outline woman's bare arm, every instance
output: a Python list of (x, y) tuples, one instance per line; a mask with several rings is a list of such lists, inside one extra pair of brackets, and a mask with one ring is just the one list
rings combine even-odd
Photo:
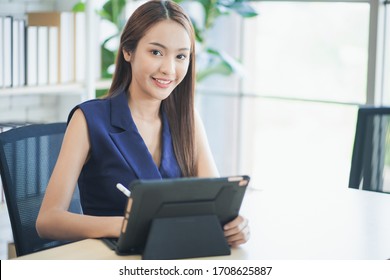
[(86, 121), (82, 112), (79, 108), (75, 112), (67, 128), (59, 156), (48, 185), (42, 205), (37, 219), (36, 226), (39, 235), (44, 238), (55, 239), (75, 240), (86, 238), (113, 237), (118, 237), (123, 217), (98, 217), (71, 213), (67, 211), (80, 173), (83, 166), (87, 159), (90, 147), (88, 132)]

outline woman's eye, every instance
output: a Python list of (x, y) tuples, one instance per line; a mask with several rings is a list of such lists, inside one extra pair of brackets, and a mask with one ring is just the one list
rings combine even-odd
[(176, 57), (181, 60), (185, 60), (187, 58), (186, 55), (181, 54)]
[(161, 52), (157, 50), (153, 50), (152, 53), (153, 55), (160, 56), (162, 55)]

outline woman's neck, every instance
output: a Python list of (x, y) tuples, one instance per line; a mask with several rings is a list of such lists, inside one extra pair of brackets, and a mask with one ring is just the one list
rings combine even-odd
[(134, 118), (141, 120), (150, 122), (160, 118), (160, 109), (161, 101), (155, 100), (149, 100), (138, 98), (129, 94), (129, 98), (128, 105), (129, 105), (132, 116)]

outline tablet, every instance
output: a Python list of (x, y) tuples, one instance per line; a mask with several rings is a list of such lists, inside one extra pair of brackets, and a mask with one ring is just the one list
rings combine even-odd
[(237, 217), (243, 200), (246, 189), (250, 179), (249, 176), (240, 176), (216, 178), (185, 178), (154, 180), (138, 180), (133, 182), (129, 187), (131, 193), (132, 203), (128, 203), (125, 212), (125, 217), (122, 226), (121, 233), (115, 248), (117, 254), (142, 254), (148, 238), (150, 228), (153, 221), (166, 218), (210, 216), (216, 216), (221, 229), (223, 225)]

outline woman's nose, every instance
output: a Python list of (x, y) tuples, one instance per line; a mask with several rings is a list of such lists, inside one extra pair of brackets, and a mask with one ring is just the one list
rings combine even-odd
[(171, 75), (175, 74), (175, 63), (174, 59), (168, 57), (164, 59), (161, 65), (160, 70), (163, 74), (167, 75)]

